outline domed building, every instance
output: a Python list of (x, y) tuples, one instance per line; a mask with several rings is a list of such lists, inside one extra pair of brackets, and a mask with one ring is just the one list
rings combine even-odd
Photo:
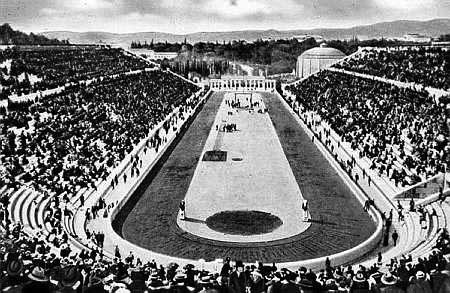
[(319, 71), (322, 69), (327, 67), (341, 59), (346, 56), (344, 53), (337, 49), (329, 47), (324, 43), (318, 47), (312, 48), (306, 51), (298, 57), (296, 71), (297, 76), (301, 78), (306, 77)]

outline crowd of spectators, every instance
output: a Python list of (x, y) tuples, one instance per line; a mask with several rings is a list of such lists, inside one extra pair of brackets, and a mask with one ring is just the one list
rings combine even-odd
[(70, 198), (82, 188), (96, 188), (95, 182), (106, 179), (109, 174), (142, 139), (177, 106), (183, 106), (181, 112), (191, 106), (187, 100), (200, 88), (173, 75), (159, 70), (129, 75), (123, 75), (86, 86), (79, 85), (66, 88), (62, 93), (50, 95), (39, 99), (36, 103), (10, 104), (9, 111), (0, 113), (0, 186), (6, 185), (15, 190), (20, 184), (25, 184), (37, 191), (52, 195), (66, 195)]
[(393, 47), (395, 48), (371, 49), (364, 49), (353, 58), (337, 63), (334, 67), (338, 68), (400, 81), (419, 84), (449, 91), (450, 89), (450, 52), (447, 48), (433, 47), (413, 47), (401, 48)]
[(103, 46), (51, 46), (43, 47), (29, 46), (27, 47), (14, 47), (0, 50), (0, 99), (4, 99), (13, 94), (19, 95), (58, 87), (66, 84), (124, 72), (143, 69), (151, 66), (145, 61), (125, 53), (122, 49), (111, 48)]
[(392, 259), (386, 263), (377, 262), (370, 266), (357, 265), (349, 266), (333, 266), (327, 258), (324, 264), (324, 269), (313, 271), (305, 267), (300, 267), (295, 271), (284, 268), (278, 268), (275, 263), (268, 266), (256, 261), (254, 265), (245, 265), (239, 260), (231, 261), (228, 257), (212, 271), (189, 264), (182, 267), (175, 263), (157, 264), (154, 260), (145, 263), (131, 252), (122, 254), (117, 248), (114, 259), (106, 258), (101, 249), (82, 250), (74, 253), (63, 243), (57, 251), (42, 237), (29, 237), (23, 233), (20, 225), (14, 225), (0, 236), (0, 291), (5, 292), (195, 292), (244, 293), (291, 293), (351, 292), (374, 293), (388, 292), (427, 293), (450, 293), (450, 265), (443, 253), (449, 251), (449, 236), (446, 230), (440, 232), (438, 244), (429, 255), (415, 260), (409, 255)]
[[(28, 235), (20, 224), (9, 222), (8, 209), (9, 199), (6, 193), (0, 195), (0, 292), (221, 292), (233, 293), (324, 292), (450, 292), (450, 265), (444, 255), (450, 252), (450, 237), (446, 229), (441, 231), (431, 255), (414, 260), (408, 255), (387, 263), (376, 262), (373, 266), (333, 266), (327, 259), (322, 270), (314, 272), (302, 266), (296, 271), (261, 264), (245, 265), (240, 261), (227, 259), (216, 271), (208, 271), (193, 265), (179, 266), (175, 263), (158, 264), (154, 261), (144, 263), (131, 252), (116, 251), (114, 260), (103, 255), (104, 233), (94, 230), (90, 236), (97, 245), (83, 251), (73, 250), (61, 223), (68, 212), (61, 203), (82, 188), (95, 188), (96, 181), (106, 179), (108, 175), (143, 138), (177, 106), (183, 106), (179, 115), (193, 105), (186, 102), (199, 88), (171, 74), (156, 70), (149, 72), (106, 78), (88, 85), (70, 85), (61, 93), (50, 95), (28, 103), (10, 103), (8, 110), (0, 110), (0, 186), (17, 189), (20, 184), (25, 184), (37, 191), (52, 198), (44, 213), (44, 223), (50, 227), (50, 232)], [(340, 135), (364, 156), (369, 157), (377, 170), (385, 172), (398, 183), (411, 184), (411, 174), (427, 177), (442, 169), (449, 151), (445, 107), (434, 103), (433, 99), (423, 92), (395, 87), (384, 83), (331, 72), (322, 72), (289, 89), (306, 110), (317, 112)], [(76, 80), (108, 75), (110, 63), (78, 64), (75, 58), (68, 66), (70, 73), (50, 77), (44, 87), (67, 82), (68, 77), (76, 76)], [(133, 172), (139, 172), (140, 160), (133, 158)], [(88, 212), (89, 216), (98, 217), (96, 209)], [(110, 209), (100, 201), (99, 209)], [(161, 138), (155, 134), (155, 147)], [(117, 176), (111, 184), (117, 184)], [(118, 73), (116, 66), (111, 72)], [(79, 67), (78, 75), (73, 73)]]
[(412, 184), (434, 175), (444, 170), (444, 164), (448, 164), (450, 150), (446, 108), (447, 100), (442, 99), (439, 104), (435, 103), (434, 99), (425, 92), (411, 89), (397, 87), (386, 83), (358, 77), (342, 73), (324, 71), (286, 89), (291, 92), (304, 110), (317, 113), (344, 140), (350, 143), (352, 148), (359, 151), (360, 156), (369, 158), (371, 162), (371, 169), (378, 170), (380, 174), (385, 174), (394, 181), (396, 185), (400, 184), (404, 186)]

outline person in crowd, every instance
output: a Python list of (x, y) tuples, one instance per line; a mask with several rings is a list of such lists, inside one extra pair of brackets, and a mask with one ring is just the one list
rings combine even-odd
[(407, 289), (407, 293), (432, 293), (431, 287), (429, 282), (426, 278), (426, 274), (422, 271), (420, 271), (420, 270), (416, 272), (416, 275), (411, 277), (410, 280), (409, 285)]
[(378, 287), (379, 292), (382, 293), (405, 293), (405, 290), (404, 290), (397, 286), (398, 281), (398, 277), (397, 277), (390, 272), (386, 272), (382, 277), (381, 280), (381, 284), (377, 284), (376, 287)]
[(43, 268), (39, 266), (35, 266), (31, 271), (28, 276), (29, 281), (25, 283), (22, 289), (22, 293), (33, 293), (35, 292), (50, 293), (56, 290), (56, 288), (50, 281)]
[(399, 237), (399, 236), (396, 230), (394, 230), (392, 234), (392, 237), (394, 244), (395, 247), (397, 245), (397, 241)]
[(234, 292), (239, 293), (246, 293), (246, 288), (248, 284), (247, 276), (244, 272), (244, 265), (241, 260), (237, 260), (235, 266), (235, 270), (231, 273), (230, 278), (230, 287)]

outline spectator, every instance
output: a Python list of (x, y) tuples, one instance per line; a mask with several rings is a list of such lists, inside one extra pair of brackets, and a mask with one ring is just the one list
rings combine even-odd
[(396, 246), (398, 238), (399, 238), (399, 236), (397, 232), (398, 231), (393, 230), (395, 231), (392, 233), (392, 238), (394, 242), (394, 246)]
[(240, 293), (246, 293), (246, 289), (248, 282), (247, 278), (244, 272), (244, 266), (242, 262), (242, 261), (237, 260), (235, 266), (235, 270), (231, 273), (230, 278), (230, 288), (235, 291), (233, 292)]
[(379, 289), (380, 292), (383, 293), (404, 293), (405, 291), (401, 289), (397, 286), (398, 278), (390, 273), (387, 273), (383, 275), (381, 279), (382, 284)]
[(55, 286), (50, 283), (48, 277), (45, 273), (43, 268), (36, 266), (31, 272), (28, 276), (28, 277), (30, 281), (24, 284), (22, 291), (24, 293), (28, 293), (28, 292), (32, 293), (35, 292), (50, 293), (54, 291), (56, 289)]
[(432, 291), (429, 282), (425, 279), (426, 277), (424, 272), (422, 271), (417, 271), (416, 275), (415, 277), (411, 277), (410, 284), (407, 289), (407, 293), (432, 293)]

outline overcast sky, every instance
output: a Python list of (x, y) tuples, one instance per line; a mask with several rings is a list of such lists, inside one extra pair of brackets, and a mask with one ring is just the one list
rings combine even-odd
[(110, 0), (0, 0), (0, 22), (8, 22), (16, 29), (38, 32), (53, 30), (128, 32), (157, 31), (177, 33), (186, 33), (204, 31), (220, 31), (254, 29), (297, 29), (327, 27), (343, 27), (402, 19), (425, 20), (450, 16), (450, 0), (284, 0)]

